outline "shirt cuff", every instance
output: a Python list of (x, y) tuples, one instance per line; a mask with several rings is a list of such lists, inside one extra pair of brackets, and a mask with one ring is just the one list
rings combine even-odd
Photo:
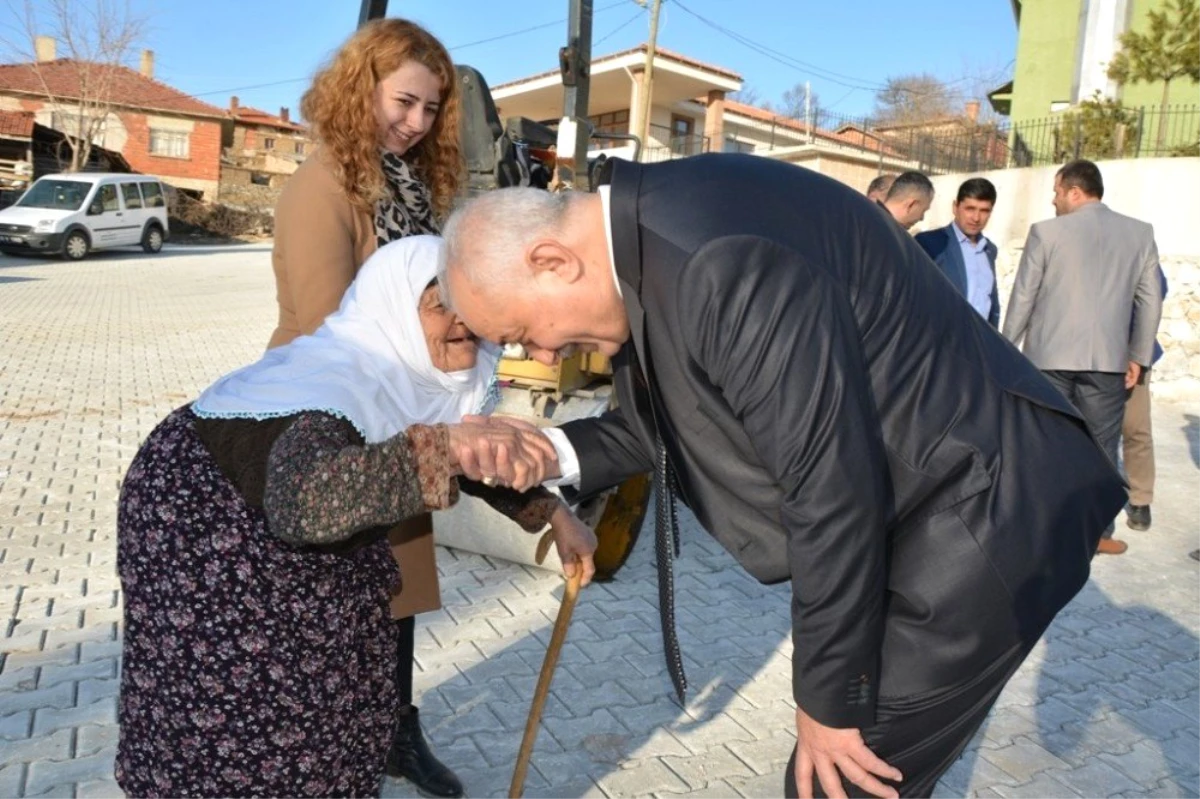
[(429, 426), (417, 424), (408, 427), (406, 437), (414, 457), (417, 475), (424, 504), (428, 510), (439, 510), (447, 508), (454, 504), (457, 498), (457, 484), (450, 472), (448, 428), (443, 424)]
[(542, 482), (545, 487), (578, 487), (581, 478), (580, 465), (576, 452), (564, 431), (555, 427), (549, 427), (542, 430), (555, 449), (559, 463), (560, 477)]

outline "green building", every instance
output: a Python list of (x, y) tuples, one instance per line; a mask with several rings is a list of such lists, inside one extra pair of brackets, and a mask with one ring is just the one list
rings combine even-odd
[[(1163, 83), (1118, 85), (1107, 77), (1107, 65), (1120, 48), (1120, 35), (1128, 30), (1147, 30), (1149, 12), (1165, 6), (1165, 0), (1010, 0), (1018, 30), (1018, 38), (1013, 81), (989, 94), (989, 99), (997, 112), (1009, 115), (1013, 130), (1034, 132), (1052, 126), (1054, 117), (1099, 94), (1141, 115), (1142, 123), (1150, 135), (1143, 135), (1144, 140), (1154, 139), (1162, 97)], [(1171, 107), (1166, 124), (1170, 139), (1175, 145), (1193, 143), (1197, 135), (1197, 106), (1200, 102), (1200, 84), (1180, 78), (1171, 83), (1169, 101)]]

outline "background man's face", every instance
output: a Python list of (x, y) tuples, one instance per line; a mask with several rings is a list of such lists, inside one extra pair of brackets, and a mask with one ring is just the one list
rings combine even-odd
[(932, 204), (932, 198), (918, 195), (906, 201), (897, 220), (902, 226), (908, 229), (922, 220)]
[(1056, 211), (1056, 216), (1061, 216), (1069, 213), (1074, 210), (1075, 204), (1071, 195), (1073, 191), (1078, 191), (1073, 187), (1070, 188), (1064, 187), (1060, 176), (1056, 176), (1054, 184), (1054, 194), (1052, 203)]
[(959, 202), (953, 203), (953, 214), (955, 222), (960, 230), (969, 237), (974, 238), (978, 237), (986, 227), (992, 213), (993, 205), (990, 201), (968, 197)]

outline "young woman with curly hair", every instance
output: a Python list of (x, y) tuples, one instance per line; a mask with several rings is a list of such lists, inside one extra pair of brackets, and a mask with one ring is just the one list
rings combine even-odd
[[(315, 330), (335, 310), (366, 258), (388, 242), (411, 235), (438, 233), (464, 174), (459, 144), (459, 97), (453, 64), (444, 46), (426, 30), (407, 20), (389, 19), (371, 22), (352, 36), (317, 75), (302, 100), (302, 112), (319, 146), (289, 180), (276, 207), (273, 261), (280, 318), (268, 347), (276, 347)], [(393, 596), (391, 609), (397, 636), (397, 732), (387, 759), (388, 774), (409, 779), (426, 794), (445, 797), (462, 796), (462, 785), (455, 775), (431, 753), (423, 737), (413, 697), (414, 615), (441, 607), (430, 516), (426, 513), (394, 528), (389, 537), (402, 574), (402, 586)]]

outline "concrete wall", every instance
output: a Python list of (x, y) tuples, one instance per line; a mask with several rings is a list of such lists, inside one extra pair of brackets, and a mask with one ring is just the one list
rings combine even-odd
[(1014, 124), (1026, 119), (1050, 116), (1053, 102), (1071, 102), (1074, 68), (1079, 36), (1079, 20), (1083, 0), (1022, 0), (1018, 36), (1011, 117)]
[[(1054, 103), (1079, 102), (1090, 98), (1085, 90), (1077, 98), (1074, 94), (1081, 31), (1087, 10), (1085, 0), (1022, 0), (1015, 69), (1011, 119), (1015, 125), (1027, 120), (1050, 117)], [(1157, 106), (1162, 102), (1162, 82), (1148, 84), (1128, 84), (1116, 90), (1116, 95), (1126, 107)], [(1125, 0), (1124, 5), (1117, 4), (1118, 11), (1124, 7), (1130, 30), (1145, 32), (1149, 27), (1149, 12), (1163, 9), (1167, 0)], [(1172, 84), (1170, 98), (1171, 104), (1192, 104), (1196, 102), (1198, 84), (1182, 77)]]
[[(1163, 269), (1170, 285), (1158, 336), (1166, 352), (1155, 373), (1156, 390), (1200, 394), (1200, 194), (1193, 188), (1200, 183), (1200, 158), (1163, 158), (1099, 162), (1105, 184), (1105, 203), (1115, 210), (1153, 224)], [(997, 265), (1002, 311), (1005, 309), (1029, 227), (1035, 222), (1055, 216), (1050, 202), (1056, 166), (978, 173), (997, 185), (998, 203), (985, 233), (1001, 249)], [(951, 219), (951, 205), (961, 181), (973, 175), (957, 174), (932, 177), (937, 196), (923, 224), (913, 231), (947, 225)]]

